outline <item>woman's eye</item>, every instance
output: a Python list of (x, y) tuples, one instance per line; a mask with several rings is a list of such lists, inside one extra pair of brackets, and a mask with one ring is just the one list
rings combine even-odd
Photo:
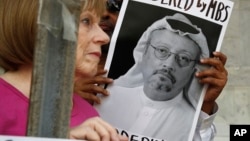
[(81, 20), (82, 23), (86, 25), (90, 25), (90, 19), (89, 18), (85, 18)]

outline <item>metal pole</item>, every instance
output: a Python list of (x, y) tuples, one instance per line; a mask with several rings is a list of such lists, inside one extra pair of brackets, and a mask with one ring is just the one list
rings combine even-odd
[(68, 11), (76, 11), (71, 15), (73, 16), (75, 27), (78, 27), (78, 20), (80, 12), (79, 9), (73, 6), (79, 6), (79, 1), (73, 0), (69, 3), (65, 0), (40, 0), (38, 22), (38, 31), (36, 45), (32, 82), (29, 114), (27, 135), (30, 136), (44, 137), (59, 138), (68, 138), (69, 122), (72, 105), (73, 82), (76, 45), (76, 36), (74, 41), (65, 39), (65, 31), (67, 30), (64, 24), (66, 22), (62, 14), (63, 6), (76, 8)]

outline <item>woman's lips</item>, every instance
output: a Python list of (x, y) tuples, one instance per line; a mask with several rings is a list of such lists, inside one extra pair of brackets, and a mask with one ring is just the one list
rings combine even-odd
[(99, 52), (91, 52), (90, 54), (95, 56), (99, 58), (101, 57), (101, 53)]

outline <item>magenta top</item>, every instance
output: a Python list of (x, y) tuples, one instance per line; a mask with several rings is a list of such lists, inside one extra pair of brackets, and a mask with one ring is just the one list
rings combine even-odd
[[(0, 77), (0, 135), (11, 135), (26, 136), (26, 131), (28, 115), (29, 99), (25, 96), (18, 90), (10, 84), (2, 79)], [(87, 119), (93, 117), (99, 116), (99, 115), (95, 109), (86, 101), (82, 98), (76, 94), (74, 94), (73, 97), (73, 107), (71, 113), (70, 127), (73, 127), (78, 125)]]

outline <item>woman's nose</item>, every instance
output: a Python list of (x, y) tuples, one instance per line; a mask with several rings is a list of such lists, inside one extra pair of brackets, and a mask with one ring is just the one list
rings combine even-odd
[(95, 38), (94, 37), (95, 42), (98, 42), (102, 45), (108, 44), (110, 40), (110, 38), (102, 29), (98, 24), (97, 26), (97, 32)]

